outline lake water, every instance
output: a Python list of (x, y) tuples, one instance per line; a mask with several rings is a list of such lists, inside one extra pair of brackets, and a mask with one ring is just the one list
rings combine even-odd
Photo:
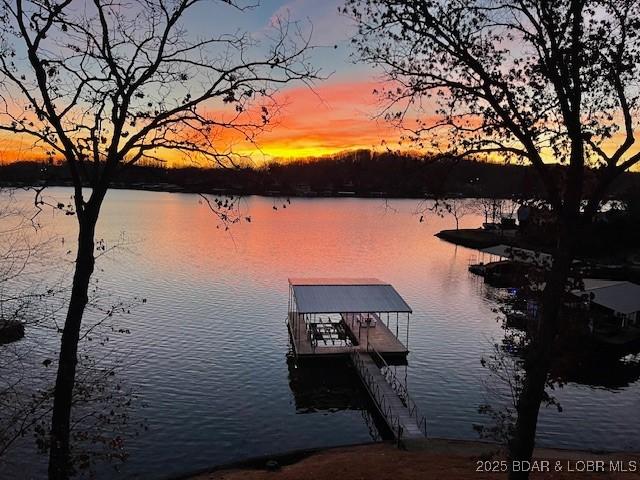
[[(197, 195), (128, 191), (110, 191), (102, 211), (98, 235), (108, 246), (120, 246), (99, 259), (99, 291), (126, 302), (136, 297), (147, 299), (118, 320), (118, 327), (130, 329), (129, 335), (112, 335), (107, 347), (96, 344), (95, 352), (106, 352), (104, 361), (122, 362), (127, 366), (117, 375), (140, 395), (133, 417), (145, 418), (147, 429), (125, 443), (130, 456), (117, 474), (111, 470), (105, 476), (123, 478), (161, 478), (245, 458), (300, 449), (371, 441), (378, 434), (367, 403), (352, 372), (340, 367), (304, 370), (287, 361), (288, 335), (285, 323), (289, 276), (342, 277), (376, 277), (391, 282), (412, 307), (407, 378), (409, 390), (428, 418), (429, 435), (437, 437), (477, 439), (472, 424), (489, 421), (477, 412), (479, 405), (494, 398), (486, 387), (487, 371), (479, 362), (502, 332), (494, 311), (502, 292), (487, 287), (466, 270), (476, 251), (451, 245), (433, 236), (437, 231), (454, 226), (453, 219), (430, 216), (421, 224), (415, 214), (416, 200), (340, 199), (295, 199), (283, 209), (283, 200), (254, 197), (243, 200), (240, 208), (253, 219), (224, 230)], [(630, 374), (619, 382), (569, 383), (555, 392), (564, 410), (543, 408), (538, 431), (539, 445), (591, 449), (640, 449), (640, 387), (637, 359), (632, 358), (620, 367)], [(57, 232), (56, 251), (66, 264), (54, 273), (69, 270), (68, 248), (73, 248), (75, 219), (46, 210), (38, 217), (48, 232)], [(26, 439), (5, 460), (0, 475), (40, 476), (46, 459), (30, 451), (31, 439)], [(18, 348), (34, 348), (34, 369), (42, 370), (41, 360), (51, 355), (58, 336), (35, 328)], [(50, 200), (69, 201), (70, 189), (48, 189)], [(483, 220), (467, 215), (460, 226), (476, 226)], [(29, 193), (19, 193), (20, 201), (29, 202)], [(99, 318), (97, 311), (90, 311), (88, 319)], [(610, 380), (611, 372), (602, 372), (602, 378)], [(53, 377), (53, 369), (41, 375)]]

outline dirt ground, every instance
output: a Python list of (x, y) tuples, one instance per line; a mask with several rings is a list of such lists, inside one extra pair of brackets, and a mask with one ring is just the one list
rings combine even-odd
[[(283, 459), (279, 468), (273, 472), (266, 469), (266, 458), (259, 467), (219, 470), (190, 477), (190, 480), (345, 480), (357, 479), (396, 480), (452, 479), (458, 480), (485, 479), (506, 479), (506, 473), (499, 471), (507, 466), (499, 461), (504, 458), (495, 445), (472, 442), (441, 440), (430, 440), (421, 444), (410, 446), (409, 450), (401, 450), (390, 444), (376, 444), (332, 449), (316, 452), (289, 464)], [(563, 450), (537, 449), (535, 457), (538, 461), (533, 465), (543, 470), (547, 464), (549, 471), (530, 473), (530, 479), (640, 479), (640, 453), (602, 454)], [(548, 460), (548, 464), (541, 463), (540, 460)]]

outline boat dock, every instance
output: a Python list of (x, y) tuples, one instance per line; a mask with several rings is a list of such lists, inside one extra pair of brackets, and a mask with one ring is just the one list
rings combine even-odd
[[(403, 444), (426, 437), (426, 420), (410, 396), (404, 383), (397, 378), (386, 360), (405, 360), (408, 354), (409, 318), (412, 310), (391, 285), (376, 279), (289, 279), (289, 308), (287, 324), (294, 354), (297, 360), (319, 359), (340, 356), (347, 357), (354, 366), (369, 396), (397, 441)], [(399, 340), (401, 322), (407, 339), (406, 344)]]

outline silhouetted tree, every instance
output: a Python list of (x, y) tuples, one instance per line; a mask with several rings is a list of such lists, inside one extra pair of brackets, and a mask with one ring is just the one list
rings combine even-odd
[(470, 200), (458, 198), (454, 198), (435, 202), (435, 211), (442, 216), (449, 215), (453, 217), (455, 221), (456, 230), (459, 230), (460, 226), (460, 220), (468, 214), (474, 211), (473, 205), (471, 202), (475, 203), (475, 200)]
[[(547, 277), (539, 332), (533, 339), (525, 364), (526, 373), (517, 406), (517, 422), (509, 445), (512, 460), (529, 460), (533, 451), (538, 414), (552, 360), (553, 345), (559, 330), (559, 314), (581, 224), (590, 222), (615, 179), (640, 161), (640, 153), (633, 149), (638, 121), (639, 92), (636, 81), (640, 72), (640, 2), (633, 0), (449, 0), (347, 0), (344, 11), (355, 18), (360, 30), (355, 40), (361, 60), (384, 68), (393, 84), (383, 92), (389, 103), (386, 118), (399, 123), (408, 132), (406, 138), (422, 147), (459, 156), (496, 156), (532, 164), (546, 189), (546, 198), (558, 220), (559, 230), (552, 269)], [(551, 168), (549, 160), (568, 166), (563, 170)], [(527, 473), (510, 472), (512, 478), (527, 477)]]
[(487, 196), (488, 197), (477, 199), (474, 203), (476, 213), (483, 215), (485, 224), (486, 223), (499, 221), (501, 217), (503, 208), (504, 200)]
[[(0, 189), (0, 457), (3, 465), (0, 475), (11, 471), (11, 450), (16, 444), (35, 437), (37, 449), (46, 454), (50, 447), (50, 420), (53, 407), (54, 383), (49, 371), (57, 366), (55, 343), (59, 331), (57, 321), (68, 301), (69, 286), (61, 279), (68, 277), (69, 270), (63, 266), (66, 262), (55, 254), (60, 238), (47, 233), (47, 228), (38, 223), (38, 214), (43, 205), (30, 206), (11, 189)], [(89, 301), (93, 320), (83, 322), (73, 398), (74, 405), (70, 435), (75, 442), (69, 458), (72, 471), (91, 470), (98, 460), (123, 461), (127, 458), (126, 440), (145, 427), (143, 420), (134, 421), (134, 409), (139, 406), (136, 393), (116, 375), (126, 369), (126, 358), (113, 352), (104, 356), (104, 349), (114, 334), (127, 334), (129, 329), (117, 328), (117, 321), (141, 301), (135, 298), (129, 301), (113, 301), (98, 288), (98, 281), (94, 278)], [(112, 252), (120, 243), (112, 247), (101, 249), (99, 256)], [(102, 352), (94, 357), (93, 350), (97, 343)], [(52, 342), (41, 340), (52, 337)]]
[(206, 38), (191, 36), (183, 22), (185, 15), (214, 14), (210, 9), (248, 8), (233, 0), (129, 0), (121, 3), (107, 0), (1, 0), (0, 81), (2, 85), (0, 104), (0, 130), (33, 138), (52, 156), (63, 157), (70, 171), (74, 190), (72, 210), (63, 205), (59, 206), (78, 220), (78, 245), (72, 289), (62, 336), (52, 416), (49, 479), (63, 479), (69, 476), (70, 415), (73, 398), (78, 343), (89, 286), (95, 263), (95, 228), (106, 192), (121, 168), (143, 159), (152, 160), (172, 152), (223, 165), (233, 164), (239, 157), (220, 137), (228, 131), (249, 142), (267, 125), (276, 106), (271, 97), (278, 86), (298, 80), (307, 81), (316, 75), (305, 57), (310, 44), (294, 23), (275, 21), (271, 44), (254, 51), (256, 40), (246, 33), (221, 33)]

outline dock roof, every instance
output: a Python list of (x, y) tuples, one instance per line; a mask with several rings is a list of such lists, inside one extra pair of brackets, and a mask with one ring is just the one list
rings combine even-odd
[(502, 244), (497, 245), (481, 249), (481, 251), (486, 253), (504, 258), (507, 258), (519, 262), (539, 265), (540, 266), (550, 266), (553, 260), (553, 256), (549, 254), (522, 248), (514, 247)]
[(298, 313), (372, 313), (400, 312), (412, 313), (411, 308), (391, 285), (375, 278), (293, 278), (288, 280), (293, 290)]
[(584, 290), (573, 290), (572, 293), (579, 296), (587, 294), (593, 294), (592, 302), (619, 313), (626, 314), (631, 314), (640, 311), (640, 285), (635, 284), (627, 281), (615, 281), (596, 279), (584, 279)]

